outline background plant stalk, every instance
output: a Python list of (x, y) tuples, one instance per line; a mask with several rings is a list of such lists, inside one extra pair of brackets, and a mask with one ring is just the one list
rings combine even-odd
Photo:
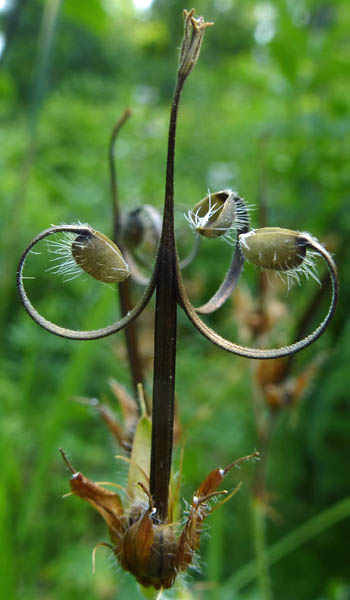
[[(113, 209), (113, 239), (118, 246), (122, 249), (120, 238), (121, 221), (115, 161), (115, 143), (120, 130), (131, 114), (130, 109), (127, 109), (115, 125), (111, 136), (108, 151), (108, 156), (110, 175), (110, 180)], [(139, 345), (139, 338), (136, 323), (133, 321), (124, 331), (128, 360), (133, 387), (136, 399), (138, 396), (138, 383), (144, 383), (144, 376), (141, 355)], [(121, 313), (123, 317), (132, 309), (133, 305), (129, 280), (125, 281), (117, 285), (119, 293), (119, 300)], [(145, 397), (147, 410), (150, 414), (150, 408), (147, 394)]]

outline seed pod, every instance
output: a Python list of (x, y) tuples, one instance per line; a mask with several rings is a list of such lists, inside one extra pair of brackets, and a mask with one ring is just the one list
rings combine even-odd
[(162, 223), (162, 218), (158, 211), (151, 205), (143, 205), (128, 212), (125, 219), (121, 234), (122, 245), (129, 248), (134, 249), (145, 243), (151, 246), (156, 246), (160, 238)]
[(101, 233), (91, 229), (90, 233), (83, 233), (78, 235), (72, 243), (71, 248), (72, 255), (77, 265), (87, 273), (97, 280), (107, 283), (121, 282), (129, 276), (129, 268), (118, 247), (107, 237)]
[(275, 227), (269, 227), (252, 230), (239, 236), (239, 242), (241, 250), (245, 258), (260, 268), (278, 271), (287, 271), (297, 269), (303, 262), (306, 256), (306, 248), (305, 241), (301, 234), (292, 230)]
[(190, 225), (196, 232), (205, 237), (209, 238), (224, 237), (229, 243), (233, 242), (231, 235), (232, 231), (236, 229), (243, 229), (249, 226), (248, 215), (248, 210), (243, 201), (236, 193), (231, 190), (224, 190), (208, 195), (194, 206), (185, 216)]

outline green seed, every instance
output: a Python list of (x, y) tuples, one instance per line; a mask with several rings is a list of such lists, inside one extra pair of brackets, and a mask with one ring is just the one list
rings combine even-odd
[(106, 283), (122, 282), (130, 275), (129, 268), (122, 255), (118, 247), (107, 236), (92, 229), (90, 233), (79, 234), (73, 242), (71, 247), (72, 255), (76, 263), (87, 273), (99, 281)]
[(256, 229), (239, 236), (239, 241), (241, 250), (245, 258), (260, 268), (281, 271), (285, 271), (295, 269), (304, 262), (306, 254), (306, 248), (305, 243), (301, 234), (292, 230), (275, 227), (268, 227), (266, 228)]

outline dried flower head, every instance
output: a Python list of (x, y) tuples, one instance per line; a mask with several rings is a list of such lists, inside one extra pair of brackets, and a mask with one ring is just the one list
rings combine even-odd
[[(239, 463), (258, 458), (257, 452), (237, 460), (226, 467), (215, 469), (208, 474), (193, 496), (182, 531), (178, 534), (178, 524), (173, 521), (176, 510), (175, 502), (178, 496), (178, 490), (172, 495), (173, 501), (169, 503), (168, 517), (165, 522), (161, 521), (149, 490), (148, 474), (151, 446), (151, 420), (144, 414), (139, 420), (136, 429), (130, 459), (124, 458), (129, 464), (128, 482), (126, 492), (126, 501), (123, 502), (118, 494), (107, 489), (100, 484), (91, 481), (73, 467), (61, 449), (64, 461), (72, 473), (71, 484), (72, 493), (87, 501), (99, 512), (106, 522), (111, 540), (111, 548), (123, 569), (132, 573), (142, 586), (158, 589), (167, 589), (172, 587), (178, 574), (186, 570), (191, 563), (200, 543), (202, 525), (207, 516), (238, 491), (240, 484), (229, 494), (226, 490), (216, 491), (226, 474)], [(213, 506), (212, 501), (225, 494), (225, 499)]]
[(214, 24), (211, 22), (205, 22), (203, 16), (195, 17), (195, 9), (191, 9), (190, 11), (184, 10), (184, 35), (180, 51), (180, 55), (178, 71), (178, 76), (185, 79), (190, 74), (198, 59), (202, 42), (206, 28)]

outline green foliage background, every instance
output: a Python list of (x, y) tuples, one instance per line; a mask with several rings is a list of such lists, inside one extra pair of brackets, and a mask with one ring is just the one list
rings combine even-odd
[[(14, 284), (16, 265), (21, 251), (36, 233), (54, 223), (83, 221), (110, 235), (112, 229), (106, 150), (112, 126), (128, 105), (134, 110), (118, 144), (118, 174), (123, 208), (146, 202), (161, 207), (164, 189), (167, 124), (181, 34), (183, 4), (177, 0), (155, 0), (149, 11), (137, 11), (130, 0), (13, 1), (1, 14), (0, 29), (6, 37), (0, 74), (1, 162), (1, 342), (0, 581), (4, 599), (69, 599), (81, 594), (86, 599), (138, 597), (134, 581), (116, 569), (103, 550), (97, 556), (97, 575), (91, 575), (90, 550), (107, 535), (101, 519), (78, 498), (60, 499), (68, 490), (68, 477), (57, 450), (63, 445), (74, 465), (93, 480), (125, 481), (125, 473), (113, 457), (117, 450), (94, 410), (72, 401), (73, 396), (99, 397), (114, 404), (108, 381), (112, 376), (130, 388), (122, 337), (83, 343), (54, 338), (31, 322), (19, 304)], [(349, 517), (336, 505), (349, 495), (348, 451), (350, 430), (348, 380), (349, 348), (348, 307), (349, 271), (346, 266), (350, 225), (349, 198), (349, 119), (350, 17), (347, 0), (274, 0), (263, 2), (248, 0), (201, 0), (195, 8), (216, 24), (206, 35), (200, 60), (185, 89), (180, 113), (176, 165), (176, 197), (180, 245), (189, 243), (180, 210), (191, 207), (210, 190), (234, 187), (250, 204), (257, 204), (262, 192), (267, 198), (269, 224), (311, 232), (336, 253), (342, 287), (339, 309), (328, 332), (295, 360), (294, 369), (297, 375), (313, 356), (323, 353), (323, 365), (299, 406), (285, 410), (279, 417), (270, 450), (267, 482), (274, 517), (268, 520), (268, 546), (282, 540), (325, 509), (334, 510), (334, 522), (321, 519), (319, 530), (288, 551), (271, 568), (272, 591), (278, 599), (344, 599), (349, 597)], [(177, 370), (178, 407), (183, 430), (188, 432), (183, 477), (183, 496), (188, 499), (209, 470), (250, 452), (257, 446), (252, 405), (252, 366), (242, 359), (226, 354), (203, 340), (180, 313)], [(210, 533), (202, 543), (201, 573), (193, 573), (189, 586), (195, 598), (261, 598), (253, 576), (246, 586), (237, 584), (241, 570), (254, 556), (250, 502), (250, 485), (254, 466), (250, 465), (230, 476), (229, 488), (243, 478), (243, 490), (211, 518)], [(27, 284), (37, 309), (70, 326), (93, 328), (115, 319), (116, 301), (110, 290), (87, 292), (84, 282), (64, 285), (46, 273)], [(206, 243), (185, 276), (196, 305), (213, 291), (225, 273), (231, 249), (219, 242)], [(280, 298), (289, 306), (286, 316), (267, 343), (287, 342), (314, 289), (308, 282), (286, 295), (283, 289)], [(233, 302), (210, 319), (220, 332), (242, 341), (242, 331)], [(151, 363), (151, 309), (142, 322), (143, 349)], [(242, 280), (256, 294), (254, 269), (246, 267)], [(312, 320), (315, 327), (328, 302), (326, 293)]]

